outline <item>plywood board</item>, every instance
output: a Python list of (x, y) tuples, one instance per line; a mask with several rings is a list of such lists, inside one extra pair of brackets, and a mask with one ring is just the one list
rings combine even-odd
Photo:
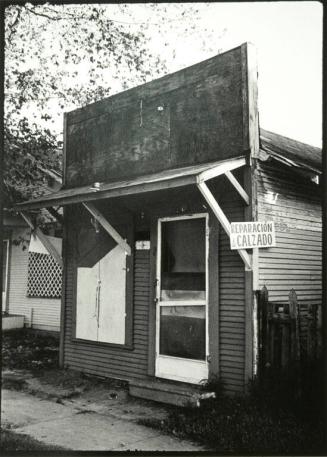
[(69, 113), (66, 117), (65, 178), (67, 187), (74, 187), (103, 181), (108, 182), (173, 168), (236, 157), (251, 149), (248, 131), (248, 119), (252, 114), (248, 105), (247, 93), (252, 76), (248, 74), (248, 44), (239, 47), (162, 78), (105, 99)]

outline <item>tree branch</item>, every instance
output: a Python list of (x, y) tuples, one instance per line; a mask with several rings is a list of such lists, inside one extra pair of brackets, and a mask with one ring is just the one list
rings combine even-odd
[(8, 37), (8, 41), (9, 41), (11, 37), (14, 32), (14, 30), (19, 20), (21, 13), (21, 9), (18, 9), (17, 12), (16, 18), (14, 20), (12, 24), (8, 24), (8, 26), (10, 29), (10, 33)]
[(65, 18), (59, 17), (52, 17), (48, 15), (43, 13), (37, 12), (29, 8), (25, 5), (25, 9), (31, 13), (38, 16), (44, 17), (50, 20), (55, 21), (64, 19)]
[[(64, 12), (64, 15), (66, 15), (66, 17), (61, 16), (62, 19), (67, 19), (68, 17), (71, 18), (75, 19), (76, 17), (81, 18), (83, 18), (83, 16), (78, 16), (75, 14), (67, 12)], [(49, 7), (45, 6), (44, 5), (44, 9), (45, 9), (50, 12), (53, 13), (58, 14), (58, 12)]]

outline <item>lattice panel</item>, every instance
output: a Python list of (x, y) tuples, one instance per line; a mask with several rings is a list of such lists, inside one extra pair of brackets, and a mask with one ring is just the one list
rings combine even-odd
[(44, 254), (33, 252), (29, 252), (28, 267), (28, 277), (27, 296), (31, 297), (50, 298), (58, 298), (61, 296), (62, 276), (62, 267), (55, 261), (51, 255)]

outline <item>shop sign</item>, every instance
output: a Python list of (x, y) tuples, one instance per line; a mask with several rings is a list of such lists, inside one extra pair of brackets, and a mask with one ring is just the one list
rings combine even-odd
[(235, 222), (231, 223), (231, 232), (230, 237), (231, 249), (240, 249), (259, 248), (272, 247), (276, 246), (275, 233), (275, 223), (272, 221), (257, 221), (255, 222)]

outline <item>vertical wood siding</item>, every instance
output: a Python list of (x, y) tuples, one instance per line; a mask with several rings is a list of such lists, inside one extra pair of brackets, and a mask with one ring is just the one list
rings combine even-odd
[[(28, 259), (28, 249), (23, 250), (21, 245), (15, 246), (11, 241), (10, 246), (10, 258), (8, 284), (8, 305), (7, 309), (10, 313), (24, 315), (25, 317), (25, 325), (30, 326), (31, 309), (33, 310), (32, 327), (38, 329), (56, 331), (60, 331), (60, 299), (38, 298), (27, 297)], [(29, 240), (30, 236), (30, 232), (25, 229), (17, 229), (12, 232), (11, 240), (22, 238)]]
[[(258, 185), (258, 206), (259, 218), (264, 219), (274, 220), (276, 224), (276, 247), (259, 250), (259, 286), (267, 285), (270, 301), (286, 301), (291, 288), (295, 288), (303, 314), (308, 304), (321, 304), (322, 296), (321, 273), (322, 269), (321, 256), (322, 243), (321, 204), (318, 186), (307, 178), (297, 175), (287, 167), (272, 163), (265, 162), (259, 164)], [(269, 203), (269, 198), (273, 198), (277, 193), (278, 195), (275, 203)]]

